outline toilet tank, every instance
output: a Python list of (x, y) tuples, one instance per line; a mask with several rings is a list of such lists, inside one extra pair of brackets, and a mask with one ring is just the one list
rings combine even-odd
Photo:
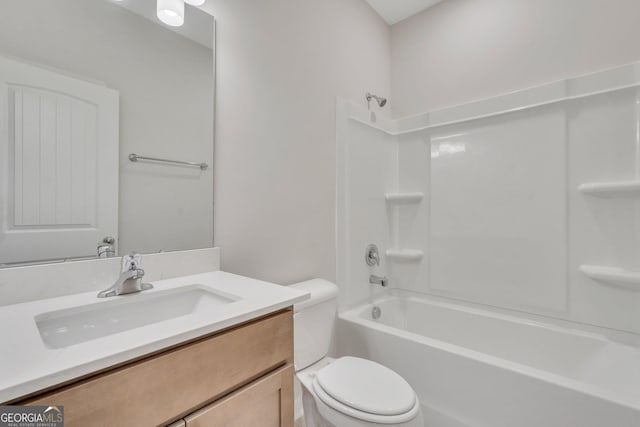
[(328, 354), (334, 329), (337, 307), (338, 287), (334, 284), (322, 279), (315, 279), (298, 283), (290, 286), (310, 293), (310, 298), (300, 303), (294, 305), (294, 362), (296, 371), (306, 368), (324, 357)]

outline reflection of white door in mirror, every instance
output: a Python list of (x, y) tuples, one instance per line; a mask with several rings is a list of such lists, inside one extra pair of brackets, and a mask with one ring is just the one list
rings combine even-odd
[(43, 68), (0, 56), (0, 265), (27, 262), (95, 256), (98, 243), (106, 236), (118, 236), (118, 162), (119, 116), (118, 92), (100, 85)]

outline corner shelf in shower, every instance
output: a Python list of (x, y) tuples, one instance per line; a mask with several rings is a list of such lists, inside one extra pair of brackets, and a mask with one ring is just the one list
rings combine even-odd
[(385, 196), (387, 203), (394, 204), (415, 204), (420, 203), (423, 199), (425, 195), (421, 192), (409, 192), (405, 193), (386, 193)]
[(409, 262), (414, 262), (419, 261), (423, 258), (424, 254), (422, 250), (404, 249), (389, 249), (386, 251), (386, 255), (389, 260)]
[(640, 271), (633, 271), (615, 267), (591, 265), (580, 265), (579, 270), (586, 276), (596, 281), (605, 283), (615, 287), (622, 288), (634, 291), (640, 291)]
[(582, 184), (578, 188), (579, 191), (585, 194), (598, 197), (610, 198), (631, 197), (640, 196), (640, 180), (635, 180), (631, 181), (607, 182), (598, 182)]

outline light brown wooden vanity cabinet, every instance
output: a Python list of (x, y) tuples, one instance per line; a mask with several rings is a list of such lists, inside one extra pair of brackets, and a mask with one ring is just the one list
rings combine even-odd
[(293, 427), (293, 326), (292, 311), (288, 309), (162, 352), (16, 403), (39, 405), (64, 405), (66, 427), (114, 426), (229, 427), (259, 426), (264, 427)]

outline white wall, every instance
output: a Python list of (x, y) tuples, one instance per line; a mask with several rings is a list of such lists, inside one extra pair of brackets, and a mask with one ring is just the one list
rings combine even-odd
[(211, 247), (212, 243), (213, 179), (211, 170), (202, 174), (198, 170), (128, 162), (127, 155), (132, 152), (149, 156), (213, 162), (213, 58), (212, 51), (156, 24), (121, 8), (107, 0), (32, 0), (3, 2), (0, 17), (0, 53), (20, 58), (89, 79), (99, 81), (120, 92), (120, 182), (119, 231), (121, 253), (135, 250), (143, 252)]
[(635, 0), (447, 0), (442, 3), (392, 27), (392, 95), (394, 116), (401, 117), (466, 102), (632, 62), (640, 59), (640, 27), (637, 20), (640, 15), (640, 2)]
[(335, 182), (336, 166), (335, 97), (340, 96), (364, 103), (364, 94), (368, 91), (389, 95), (390, 69), (389, 26), (362, 0), (329, 0), (317, 1), (285, 0), (256, 1), (252, 0), (209, 0), (203, 8), (216, 17), (217, 43), (215, 179), (214, 210), (215, 243), (223, 249), (222, 268), (227, 271), (285, 284), (313, 277), (335, 280)]

